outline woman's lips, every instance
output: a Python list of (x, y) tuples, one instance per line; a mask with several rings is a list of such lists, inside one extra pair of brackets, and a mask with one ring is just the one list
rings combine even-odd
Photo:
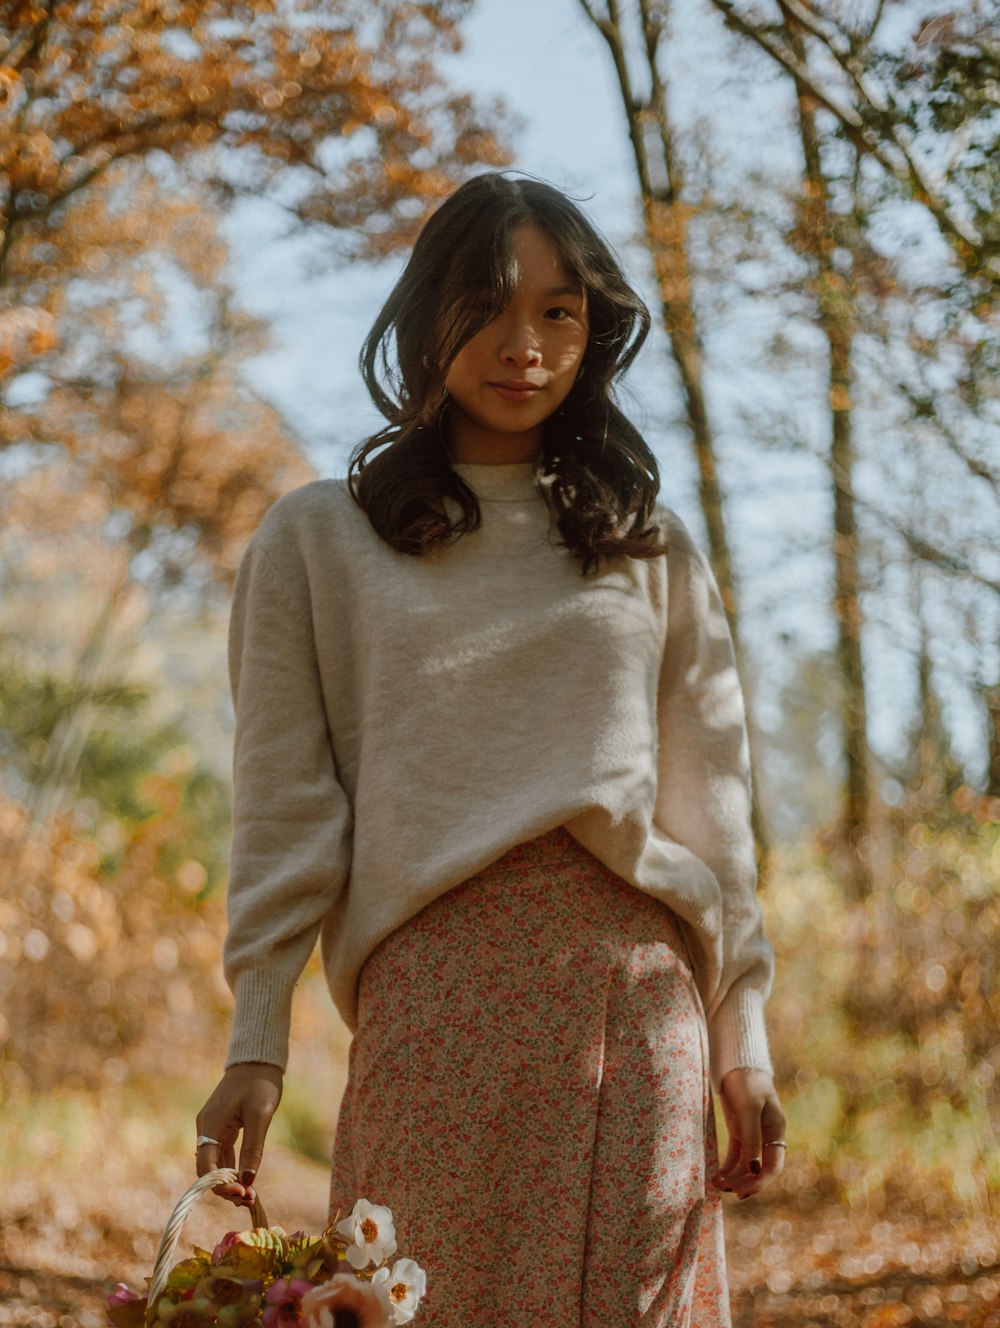
[(535, 393), (541, 390), (541, 385), (512, 381), (499, 381), (488, 384), (506, 400), (515, 401), (525, 401), (532, 397)]

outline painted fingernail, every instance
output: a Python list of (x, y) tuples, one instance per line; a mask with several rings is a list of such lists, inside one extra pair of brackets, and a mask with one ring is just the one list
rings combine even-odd
[(750, 1162), (750, 1169), (755, 1174), (759, 1174), (762, 1166), (761, 1161), (757, 1159), (752, 1159)]
[(251, 1185), (256, 1175), (256, 1170), (246, 1169), (240, 1173), (240, 1182), (246, 1186)]

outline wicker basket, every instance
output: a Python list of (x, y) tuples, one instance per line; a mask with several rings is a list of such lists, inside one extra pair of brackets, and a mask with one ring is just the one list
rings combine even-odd
[[(148, 1295), (146, 1318), (147, 1324), (155, 1316), (156, 1308), (167, 1281), (183, 1226), (187, 1217), (204, 1193), (219, 1185), (238, 1182), (238, 1173), (232, 1169), (221, 1168), (208, 1173), (194, 1182), (177, 1203), (167, 1222), (156, 1257)], [(253, 1228), (265, 1228), (269, 1225), (266, 1213), (260, 1199), (256, 1198), (250, 1210)]]

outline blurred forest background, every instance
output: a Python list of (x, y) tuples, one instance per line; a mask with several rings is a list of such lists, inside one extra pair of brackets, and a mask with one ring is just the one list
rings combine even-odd
[[(737, 1323), (1000, 1324), (1000, 397), (1000, 16), (992, 2), (932, 5), (905, 0), (572, 0), (573, 21), (606, 59), (634, 177), (633, 253), (660, 324), (655, 365), (670, 429), (650, 432), (666, 471), (689, 468), (693, 520), (712, 556), (740, 652), (754, 732), (762, 901), (779, 964), (769, 1016), (791, 1147), (782, 1183), (728, 1217)], [(192, 1174), (193, 1118), (220, 1071), (230, 1003), (220, 970), (229, 825), (230, 708), (224, 652), (230, 584), (245, 542), (272, 500), (318, 473), (315, 448), (261, 390), (247, 364), (269, 346), (270, 329), (236, 300), (224, 221), (247, 198), (268, 198), (335, 272), (399, 260), (428, 212), (464, 177), (518, 161), (518, 116), (450, 81), (469, 17), (498, 0), (243, 0), (0, 1), (0, 1324), (98, 1325), (102, 1291), (119, 1276), (141, 1285), (169, 1208)], [(287, 1089), (260, 1187), (275, 1221), (318, 1228), (348, 1041), (313, 967), (300, 987)], [(714, 149), (732, 127), (671, 60), (688, 27), (708, 34), (740, 103), (762, 106), (782, 137), (773, 169)], [(737, 337), (744, 393), (734, 395), (727, 337)], [(206, 1240), (230, 1224), (226, 1206), (205, 1218)]]

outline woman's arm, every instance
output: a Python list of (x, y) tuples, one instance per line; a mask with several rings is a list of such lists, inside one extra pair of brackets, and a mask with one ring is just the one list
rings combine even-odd
[(712, 570), (679, 518), (667, 511), (665, 524), (668, 541), (667, 631), (658, 694), (658, 755), (656, 824), (708, 865), (719, 883), (722, 906), (721, 934), (722, 964), (718, 989), (706, 1006), (712, 1056), (712, 1078), (717, 1091), (725, 1073), (738, 1066), (772, 1071), (762, 1010), (772, 982), (773, 954), (766, 938), (756, 891), (756, 862), (752, 828), (749, 749), (744, 703), (726, 616)]
[(696, 854), (712, 871), (719, 883), (722, 906), (722, 965), (717, 993), (707, 1007), (712, 1079), (722, 1105), (729, 1136), (728, 1152), (712, 1183), (746, 1198), (779, 1173), (783, 1166), (784, 1116), (776, 1093), (764, 1019), (764, 1006), (773, 977), (773, 953), (764, 933), (762, 916), (756, 893), (756, 863), (752, 828), (749, 748), (744, 702), (723, 603), (710, 566), (675, 513), (667, 513), (668, 559), (668, 624), (658, 697), (659, 750), (656, 819), (661, 829)]
[(244, 555), (236, 580), (230, 625), (229, 666), (235, 713), (233, 834), (228, 895), (229, 927), (224, 949), (224, 971), (237, 1003), (227, 1064), (262, 1061), (285, 1068), (292, 990), (312, 950), (323, 920), (341, 896), (350, 866), (351, 809), (337, 776), (324, 705), (304, 573), (296, 575), (293, 566), (280, 570), (259, 536), (268, 529), (267, 521)]
[[(350, 867), (351, 809), (337, 775), (324, 706), (306, 584), (273, 509), (243, 556), (234, 587), (229, 639), (229, 671), (235, 712), (233, 833), (228, 896), (229, 927), (224, 949), (224, 970), (236, 1002), (225, 1075), (198, 1117), (198, 1132), (220, 1142), (203, 1146), (198, 1153), (199, 1175), (219, 1165), (235, 1166), (235, 1140), (242, 1129), (241, 1170), (257, 1171), (269, 1122), (280, 1100), (282, 1075), (287, 1060), (292, 991), (312, 950), (323, 921), (342, 893)], [(229, 1198), (245, 1200), (246, 1186), (225, 1187)]]

